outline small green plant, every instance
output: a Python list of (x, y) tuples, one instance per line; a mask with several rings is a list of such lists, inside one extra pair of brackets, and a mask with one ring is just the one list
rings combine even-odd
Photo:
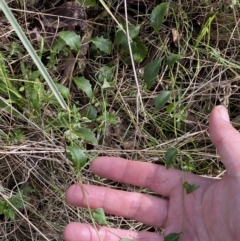
[(170, 117), (175, 118), (176, 121), (178, 125), (178, 128), (181, 122), (182, 121), (186, 120), (186, 107), (185, 109), (184, 105), (175, 103), (169, 103), (171, 104), (167, 105), (166, 110)]
[(106, 54), (110, 54), (112, 50), (112, 42), (108, 39), (105, 38), (101, 36), (102, 37), (96, 37), (92, 39), (93, 44), (102, 52)]
[(189, 184), (188, 182), (184, 182), (183, 185), (184, 189), (185, 189), (187, 194), (189, 194), (193, 192), (199, 188), (199, 185), (197, 184)]
[(84, 166), (85, 166), (87, 161), (87, 157), (79, 146), (78, 146), (70, 145), (72, 146), (68, 146), (67, 149), (69, 152), (68, 157), (71, 161), (76, 172), (79, 173)]
[(8, 133), (8, 143), (9, 145), (13, 144), (17, 144), (23, 140), (24, 140), (24, 133), (21, 129), (17, 129), (17, 130), (12, 131)]
[(112, 82), (113, 84), (114, 78), (114, 71), (115, 67), (111, 67), (106, 65), (102, 65), (104, 66), (101, 66), (98, 72), (97, 79), (98, 83), (100, 83), (102, 89), (105, 89), (111, 87)]
[(66, 110), (68, 110), (68, 107), (60, 94), (57, 89), (51, 77), (44, 66), (40, 59), (37, 55), (34, 49), (23, 31), (12, 13), (10, 9), (5, 1), (0, 1), (0, 7), (1, 9), (4, 13), (10, 23), (20, 39), (22, 43), (26, 49), (33, 60), (49, 86), (61, 106)]
[(3, 54), (0, 53), (0, 93), (6, 97), (10, 103), (13, 103), (19, 105), (21, 108), (24, 103), (25, 103), (24, 99), (22, 95), (15, 86), (14, 87), (13, 81), (10, 80), (9, 76), (9, 72), (6, 66), (6, 59)]
[(106, 219), (105, 213), (103, 209), (101, 208), (96, 208), (98, 209), (92, 210), (92, 216), (96, 223), (100, 225), (107, 225), (108, 223)]
[(0, 200), (0, 214), (3, 214), (6, 219), (14, 220), (15, 218), (15, 209), (17, 209), (20, 211), (26, 208), (26, 201), (27, 203), (30, 199), (31, 198), (27, 196), (29, 193), (33, 191), (31, 188), (26, 188), (19, 190), (19, 192), (6, 200)]
[(4, 46), (5, 48), (9, 53), (9, 55), (7, 57), (8, 60), (14, 59), (17, 56), (15, 55), (19, 56), (17, 57), (22, 56), (23, 50), (23, 49), (18, 43), (14, 42), (12, 42), (10, 47), (8, 46)]
[(147, 55), (147, 48), (143, 42), (141, 40), (139, 36), (140, 28), (141, 28), (141, 24), (137, 25), (138, 26), (130, 25), (128, 27), (130, 40), (128, 40), (126, 33), (126, 24), (124, 21), (122, 24), (122, 28), (118, 28), (118, 29), (115, 36), (114, 43), (117, 46), (119, 46), (120, 50), (127, 55), (124, 58), (127, 63), (130, 63), (128, 41), (130, 41), (132, 50), (133, 58), (137, 63), (141, 63)]

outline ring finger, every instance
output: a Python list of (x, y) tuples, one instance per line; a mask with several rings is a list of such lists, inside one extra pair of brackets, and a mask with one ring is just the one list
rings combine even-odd
[(66, 197), (67, 202), (72, 205), (84, 207), (86, 208), (88, 202), (90, 208), (94, 209), (99, 208), (103, 208), (105, 211), (107, 213), (128, 218), (133, 219), (151, 226), (153, 226), (164, 227), (166, 220), (168, 208), (168, 200), (163, 199), (145, 194), (129, 192), (111, 189), (109, 188), (96, 186), (75, 184), (73, 185), (67, 190)]

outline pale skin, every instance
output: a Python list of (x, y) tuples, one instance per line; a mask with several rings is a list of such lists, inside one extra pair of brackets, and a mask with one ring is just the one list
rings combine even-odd
[[(118, 241), (122, 238), (127, 238), (139, 241), (163, 241), (165, 234), (182, 232), (183, 222), (183, 206), (185, 220), (183, 233), (180, 237), (180, 241), (233, 241), (240, 240), (240, 145), (240, 133), (232, 127), (226, 109), (222, 106), (217, 106), (213, 110), (210, 116), (209, 127), (210, 138), (217, 149), (226, 170), (223, 178), (219, 180), (201, 177), (192, 174), (184, 173), (185, 181), (191, 184), (195, 183), (199, 185), (199, 189), (188, 195), (184, 195), (184, 205), (182, 197), (182, 172), (178, 170), (168, 169), (162, 166), (144, 162), (131, 161), (114, 157), (98, 157), (91, 164), (91, 171), (100, 176), (119, 182), (127, 183), (146, 188), (167, 198), (163, 199), (158, 197), (145, 194), (116, 190), (98, 186), (84, 185), (88, 202), (91, 208), (95, 209), (101, 207), (108, 213), (136, 220), (151, 226), (159, 227), (165, 229), (164, 236), (158, 233), (144, 231), (140, 232), (125, 230), (107, 228), (98, 226), (97, 228), (102, 241)], [(81, 223), (71, 223), (65, 228), (63, 236), (66, 241), (98, 241), (99, 237), (92, 225)], [(86, 200), (83, 194), (83, 187), (79, 184), (75, 184), (68, 189), (66, 193), (66, 199), (69, 204), (81, 207), (86, 207)]]

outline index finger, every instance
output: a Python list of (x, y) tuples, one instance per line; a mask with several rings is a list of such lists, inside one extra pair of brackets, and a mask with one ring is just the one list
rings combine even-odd
[[(113, 157), (97, 157), (91, 164), (91, 171), (98, 175), (115, 181), (122, 182), (142, 187), (147, 188), (153, 191), (166, 197), (170, 196), (172, 191), (176, 188), (182, 188), (182, 184), (183, 172), (178, 170), (172, 169), (167, 169), (163, 166), (145, 162), (137, 161), (132, 161), (121, 158)], [(184, 179), (190, 182), (196, 182), (202, 186), (204, 184), (209, 183), (210, 180), (205, 179), (192, 174), (184, 173)]]

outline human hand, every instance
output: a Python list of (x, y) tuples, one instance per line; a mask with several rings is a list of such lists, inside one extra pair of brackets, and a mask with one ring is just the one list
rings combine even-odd
[[(91, 170), (98, 175), (115, 181), (127, 183), (141, 187), (147, 188), (158, 194), (166, 197), (169, 199), (164, 199), (144, 194), (121, 191), (97, 186), (87, 185), (83, 185), (86, 192), (88, 202), (91, 208), (95, 209), (101, 207), (108, 213), (137, 220), (148, 225), (164, 228), (164, 235), (183, 232), (179, 239), (182, 241), (235, 241), (240, 239), (240, 231), (239, 227), (240, 219), (240, 133), (234, 129), (230, 123), (226, 109), (222, 106), (218, 106), (211, 112), (209, 129), (210, 137), (217, 149), (223, 163), (227, 171), (221, 180), (214, 180), (186, 173), (184, 175), (184, 180), (191, 184), (194, 183), (200, 186), (194, 193), (188, 195), (184, 195), (184, 203), (182, 197), (182, 172), (174, 169), (167, 169), (163, 166), (142, 162), (131, 161), (119, 158), (111, 157), (99, 157), (94, 160), (91, 165)], [(98, 231), (102, 241), (118, 241), (122, 238), (128, 238), (137, 241), (161, 241), (164, 239), (161, 234), (143, 231), (139, 232), (102, 227), (98, 227)], [(64, 239), (67, 241), (98, 241), (99, 239), (95, 230), (91, 225), (79, 223), (71, 223), (64, 229)], [(76, 206), (86, 207), (87, 205), (83, 193), (83, 189), (81, 185), (75, 184), (68, 189), (66, 195), (67, 202)], [(182, 230), (183, 220), (183, 214), (185, 219), (184, 226), (184, 230)]]

